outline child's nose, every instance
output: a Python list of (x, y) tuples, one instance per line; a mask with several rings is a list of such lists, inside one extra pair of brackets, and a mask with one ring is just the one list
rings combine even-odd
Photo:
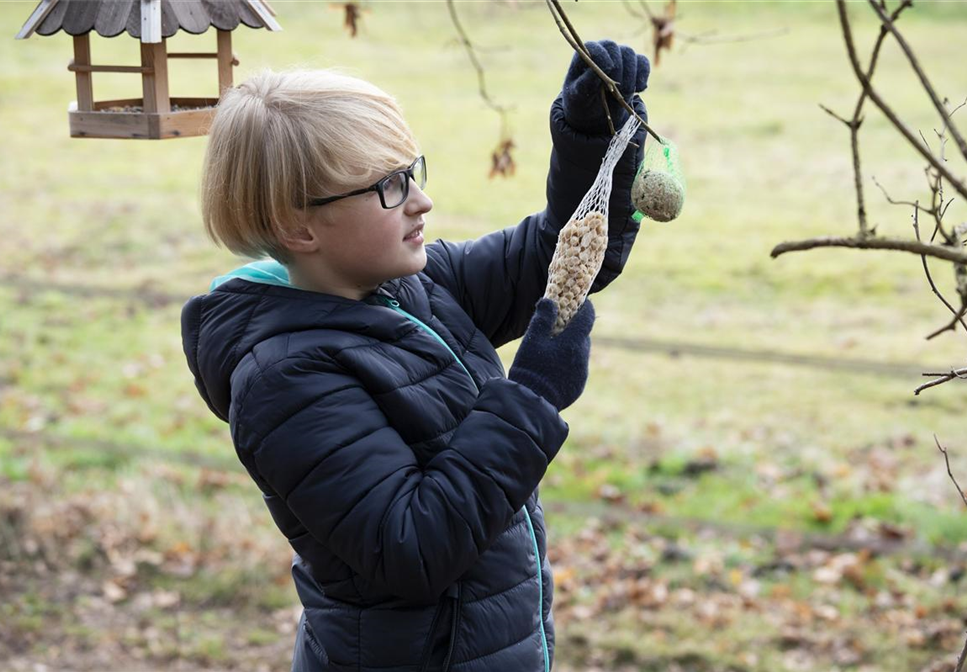
[(427, 212), (431, 210), (433, 206), (433, 201), (416, 183), (415, 181), (411, 180), (405, 206), (408, 214), (419, 214)]

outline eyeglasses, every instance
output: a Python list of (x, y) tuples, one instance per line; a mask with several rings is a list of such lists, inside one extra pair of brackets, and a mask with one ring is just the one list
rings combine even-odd
[(386, 209), (391, 209), (403, 204), (408, 196), (409, 186), (411, 178), (422, 190), (425, 186), (427, 179), (425, 156), (420, 156), (408, 167), (391, 173), (369, 187), (352, 191), (344, 194), (329, 197), (312, 199), (308, 201), (308, 206), (321, 206), (341, 199), (374, 191), (378, 193), (382, 207)]

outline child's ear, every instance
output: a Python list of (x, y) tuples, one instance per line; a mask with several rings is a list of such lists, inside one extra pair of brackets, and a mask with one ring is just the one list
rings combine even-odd
[(319, 239), (311, 228), (300, 224), (286, 231), (281, 234), (281, 241), (284, 247), (291, 252), (304, 253), (310, 253), (318, 249)]
[(281, 234), (281, 241), (284, 247), (292, 252), (301, 253), (310, 253), (317, 250), (320, 242), (319, 236), (307, 213), (301, 212)]

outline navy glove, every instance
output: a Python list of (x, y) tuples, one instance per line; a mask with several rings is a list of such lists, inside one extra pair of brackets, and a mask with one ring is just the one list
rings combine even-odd
[[(565, 78), (562, 90), (562, 103), (565, 120), (572, 129), (589, 134), (604, 134), (610, 130), (601, 100), (600, 89), (604, 83), (579, 55), (575, 52)], [(610, 40), (586, 42), (587, 49), (594, 63), (606, 74), (617, 82), (619, 92), (630, 105), (633, 95), (646, 89), (650, 72), (650, 62), (645, 56), (636, 54), (631, 47), (619, 45)], [(610, 93), (606, 91), (608, 106), (615, 129), (621, 129), (629, 114)]]
[(588, 364), (590, 352), (590, 334), (596, 314), (590, 301), (585, 302), (560, 334), (551, 337), (551, 329), (557, 317), (557, 306), (554, 301), (544, 298), (539, 301), (508, 375), (509, 379), (527, 387), (546, 400), (560, 411), (574, 403), (583, 392), (588, 375)]

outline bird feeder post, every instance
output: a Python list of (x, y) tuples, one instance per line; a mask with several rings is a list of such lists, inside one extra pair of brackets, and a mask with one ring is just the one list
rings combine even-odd
[[(77, 110), (83, 112), (93, 112), (94, 105), (92, 75), (90, 71), (76, 71)], [(92, 66), (89, 34), (73, 36), (74, 52), (74, 64), (88, 67)]]
[(219, 97), (223, 94), (226, 89), (233, 86), (233, 66), (235, 61), (232, 49), (231, 31), (218, 29), (217, 34), (217, 55), (219, 90)]
[(169, 113), (171, 109), (169, 97), (166, 40), (163, 39), (160, 43), (141, 43), (141, 62), (144, 69), (142, 76), (143, 100), (143, 111), (147, 114)]

